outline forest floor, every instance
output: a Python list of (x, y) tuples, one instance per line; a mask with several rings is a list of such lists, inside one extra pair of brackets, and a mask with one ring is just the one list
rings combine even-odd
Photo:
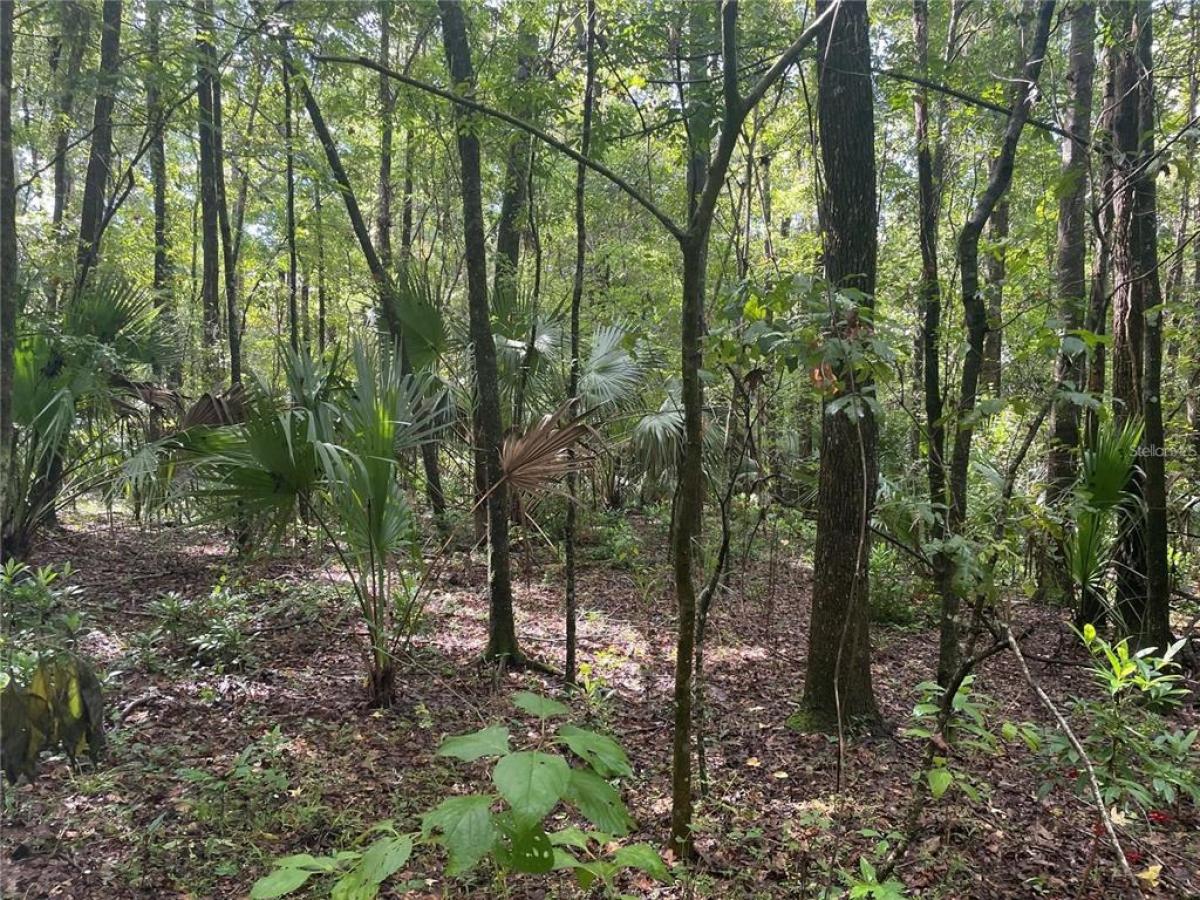
[[(362, 641), (348, 593), (323, 554), (287, 548), (246, 566), (235, 565), (225, 538), (194, 529), (141, 529), (126, 521), (87, 518), (43, 539), (34, 553), (37, 564), (71, 562), (85, 633), (80, 645), (108, 675), (109, 757), (98, 769), (73, 773), (62, 759), (45, 760), (36, 783), (8, 790), (0, 863), (0, 894), (9, 898), (240, 897), (277, 855), (348, 847), (371, 824), (387, 818), (411, 828), (439, 800), (487, 781), (486, 767), (434, 756), (441, 739), (499, 721), (521, 721), (508, 698), (518, 688), (563, 696), (554, 679), (526, 672), (493, 673), (476, 662), (487, 629), (483, 560), (458, 557), (444, 568), (423, 632), (399, 675), (397, 709), (371, 712), (362, 702)], [(839, 790), (837, 741), (788, 726), (802, 689), (811, 573), (798, 563), (753, 561), (714, 610), (707, 661), (709, 794), (698, 804), (698, 862), (686, 880), (669, 886), (631, 875), (620, 886), (635, 897), (836, 897), (849, 871), (903, 826), (923, 742), (902, 735), (916, 701), (915, 687), (932, 673), (937, 640), (929, 627), (873, 628), (875, 687), (891, 735), (848, 738)], [(1116, 897), (1119, 873), (1103, 845), (1081, 892), (1096, 819), (1085, 800), (1062, 788), (1036, 799), (1044, 773), (1019, 741), (998, 753), (955, 759), (982, 792), (973, 802), (954, 789), (923, 809), (923, 832), (897, 873), (912, 897)], [(590, 666), (588, 692), (569, 701), (577, 719), (611, 731), (631, 756), (636, 775), (623, 786), (642, 839), (661, 847), (669, 826), (673, 614), (657, 530), (640, 529), (647, 537), (631, 566), (591, 560), (580, 574), (580, 658)], [(1136, 870), (1162, 865), (1156, 896), (1200, 896), (1200, 829), (1193, 813), (1158, 823), (1127, 822), (1122, 834)], [(1032, 663), (1035, 674), (1058, 701), (1094, 690), (1061, 609), (1020, 609), (1019, 621), (1035, 626), (1024, 645), (1061, 663)], [(560, 569), (544, 560), (516, 588), (519, 632), (528, 651), (555, 666), (562, 666)], [(400, 878), (426, 885), (407, 896), (579, 897), (568, 876), (524, 876), (502, 885), (482, 870), (466, 881), (445, 881), (434, 854), (423, 851)], [(1046, 720), (1009, 655), (984, 664), (974, 687), (994, 700), (989, 723)], [(246, 637), (163, 635), (161, 595), (169, 591), (220, 607)], [(1196, 721), (1194, 706), (1179, 718)]]

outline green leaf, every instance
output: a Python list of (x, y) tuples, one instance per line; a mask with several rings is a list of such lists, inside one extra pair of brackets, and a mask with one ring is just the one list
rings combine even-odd
[(616, 790), (605, 780), (594, 773), (583, 769), (573, 769), (570, 773), (570, 781), (565, 799), (598, 828), (617, 836), (625, 836), (635, 824)]
[(518, 818), (526, 822), (538, 822), (553, 809), (567, 789), (570, 779), (570, 768), (562, 757), (543, 753), (526, 751), (509, 754), (498, 762), (493, 772), (493, 781)]
[(566, 714), (570, 711), (564, 704), (549, 698), (530, 692), (522, 691), (515, 693), (512, 697), (513, 704), (523, 711), (539, 718), (547, 718)]
[(302, 853), (281, 858), (275, 861), (275, 866), (282, 868), (307, 869), (316, 872), (332, 872), (335, 868), (335, 861), (328, 857), (315, 857), (307, 853)]
[(448, 738), (442, 743), (437, 752), (438, 756), (447, 756), (470, 762), (485, 756), (501, 756), (508, 753), (509, 732), (505, 727), (496, 725), (488, 727), (472, 733)]
[(600, 774), (606, 777), (632, 774), (632, 769), (626, 755), (620, 746), (611, 738), (569, 725), (563, 725), (558, 732), (558, 737), (575, 753), (586, 761)]
[(544, 830), (539, 825), (533, 828), (521, 831), (513, 836), (511, 845), (510, 864), (517, 871), (534, 874), (540, 874), (551, 871), (555, 862), (554, 848)]
[(358, 868), (365, 883), (378, 885), (403, 866), (411, 856), (413, 845), (412, 836), (405, 834), (394, 837), (387, 837), (373, 843), (364, 853)]
[(953, 781), (953, 775), (949, 770), (943, 767), (939, 767), (930, 770), (927, 777), (932, 796), (936, 799), (942, 797)]
[(587, 835), (579, 828), (571, 826), (556, 832), (550, 833), (548, 836), (552, 844), (557, 847), (573, 847), (582, 850), (588, 849), (589, 840)]
[(251, 890), (250, 897), (254, 900), (269, 900), (284, 896), (296, 890), (304, 885), (314, 873), (314, 870), (299, 868), (278, 868), (266, 876), (257, 880)]
[(613, 858), (613, 862), (620, 866), (625, 866), (638, 869), (647, 873), (657, 880), (665, 882), (670, 880), (669, 871), (656, 850), (646, 842), (623, 847), (617, 850)]
[(449, 798), (422, 817), (423, 831), (428, 835), (434, 828), (442, 833), (441, 842), (448, 850), (449, 861), (446, 871), (448, 875), (458, 875), (470, 870), (492, 849), (496, 834), (490, 808), (494, 798), (489, 795), (471, 795)]

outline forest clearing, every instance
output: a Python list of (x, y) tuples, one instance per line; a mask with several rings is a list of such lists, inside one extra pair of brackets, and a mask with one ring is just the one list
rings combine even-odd
[(344, 0), (0, 0), (0, 897), (815, 898), (1200, 897), (1200, 4), (1192, 0)]

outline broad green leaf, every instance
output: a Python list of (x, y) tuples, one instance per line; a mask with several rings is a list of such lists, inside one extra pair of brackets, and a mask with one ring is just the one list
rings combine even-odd
[(294, 868), (277, 868), (266, 876), (257, 880), (251, 890), (250, 897), (254, 900), (272, 900), (286, 895), (296, 890), (304, 885), (314, 873), (312, 869)]
[(634, 823), (616, 790), (605, 780), (594, 773), (583, 769), (572, 769), (570, 775), (570, 780), (565, 799), (598, 828), (618, 837), (628, 834)]
[(470, 762), (485, 756), (501, 756), (508, 753), (509, 732), (505, 727), (496, 725), (469, 734), (451, 737), (443, 741), (437, 752), (439, 756), (447, 756)]
[(666, 882), (670, 880), (669, 871), (658, 853), (650, 844), (640, 843), (619, 848), (612, 859), (615, 864), (638, 869), (645, 872), (657, 880)]
[(523, 711), (539, 718), (547, 718), (555, 716), (566, 715), (569, 711), (568, 707), (558, 701), (530, 692), (523, 691), (515, 693), (512, 697), (513, 704)]
[(943, 767), (939, 767), (930, 770), (928, 774), (928, 782), (932, 795), (935, 799), (941, 797), (949, 787), (953, 781), (953, 775), (949, 770)]
[(562, 797), (568, 787), (571, 771), (563, 757), (537, 752), (526, 751), (509, 754), (498, 762), (493, 772), (493, 781), (518, 818), (526, 822), (537, 822), (550, 812)]
[(558, 731), (558, 737), (575, 753), (586, 761), (600, 774), (607, 777), (632, 775), (632, 770), (628, 758), (620, 746), (612, 738), (565, 724)]
[(434, 828), (441, 832), (441, 843), (446, 847), (449, 854), (449, 861), (446, 871), (448, 875), (459, 875), (469, 870), (492, 849), (496, 835), (495, 828), (490, 810), (494, 797), (487, 795), (471, 795), (449, 798), (422, 817), (423, 831), (428, 835)]
[(318, 872), (332, 872), (335, 868), (335, 861), (329, 857), (315, 857), (307, 853), (302, 853), (281, 858), (275, 861), (275, 866), (281, 868), (307, 869)]
[(587, 835), (578, 828), (573, 826), (548, 834), (552, 844), (558, 847), (568, 846), (583, 850), (587, 849), (589, 840)]

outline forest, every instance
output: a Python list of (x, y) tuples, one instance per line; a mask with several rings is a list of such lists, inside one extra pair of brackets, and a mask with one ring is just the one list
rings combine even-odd
[(0, 0), (0, 898), (116, 898), (1073, 898), (1200, 897), (1200, 40), (1200, 2), (1184, 0)]

